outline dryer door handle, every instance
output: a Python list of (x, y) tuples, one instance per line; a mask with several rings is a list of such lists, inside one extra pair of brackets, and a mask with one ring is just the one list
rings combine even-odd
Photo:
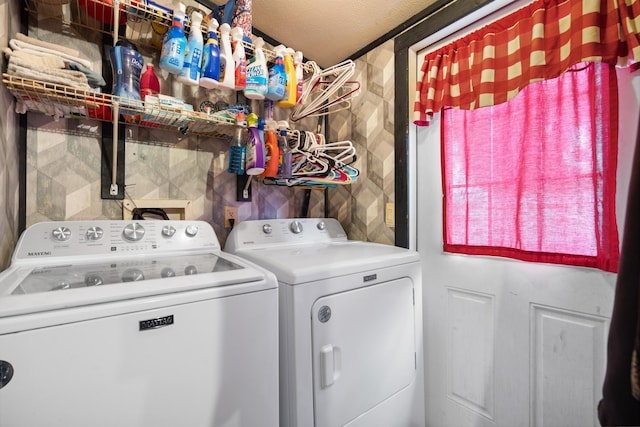
[(326, 388), (332, 385), (339, 378), (341, 371), (341, 352), (340, 348), (331, 344), (328, 344), (321, 347), (320, 352), (321, 388)]

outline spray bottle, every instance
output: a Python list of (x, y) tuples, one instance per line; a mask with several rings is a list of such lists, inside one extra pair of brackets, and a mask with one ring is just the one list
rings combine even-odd
[(300, 51), (296, 51), (294, 57), (294, 63), (296, 78), (296, 103), (299, 102), (302, 95), (304, 83), (304, 70), (302, 62), (303, 62), (303, 53)]
[(284, 53), (285, 47), (282, 45), (278, 45), (274, 50), (276, 55), (275, 60), (275, 64), (269, 69), (268, 91), (266, 97), (271, 100), (277, 101), (284, 98), (286, 87), (286, 80), (287, 78), (284, 67)]
[(278, 136), (278, 145), (280, 156), (277, 175), (278, 178), (292, 178), (292, 152), (287, 140), (287, 135), (288, 123), (284, 121), (277, 122)]
[(265, 168), (264, 145), (260, 137), (259, 131), (257, 127), (258, 117), (255, 113), (251, 113), (247, 118), (248, 130), (249, 132), (246, 147), (246, 175), (258, 175), (264, 172)]
[(286, 79), (285, 92), (282, 100), (276, 104), (283, 108), (290, 108), (296, 105), (296, 92), (297, 88), (296, 81), (296, 74), (293, 57), (295, 51), (289, 47), (284, 50), (284, 68), (286, 75)]
[(279, 152), (277, 136), (276, 123), (274, 120), (266, 120), (265, 143), (265, 171), (259, 176), (273, 178), (277, 176), (279, 167), (280, 152)]
[(186, 38), (184, 32), (184, 27), (186, 19), (186, 6), (180, 2), (174, 12), (172, 27), (167, 34), (164, 41), (161, 53), (160, 62), (160, 68), (168, 73), (179, 74), (183, 67), (186, 45)]
[(199, 85), (208, 89), (216, 88), (219, 84), (220, 76), (220, 50), (217, 35), (218, 21), (214, 18), (208, 18), (208, 38), (203, 50), (203, 63), (201, 71), (201, 76)]
[(245, 98), (261, 100), (265, 98), (268, 88), (268, 69), (267, 67), (263, 49), (264, 41), (261, 37), (258, 37), (255, 42), (255, 56), (253, 62), (247, 66), (247, 75), (246, 86), (244, 90)]
[(221, 45), (220, 56), (220, 75), (219, 88), (233, 90), (235, 87), (235, 66), (232, 54), (230, 35), (230, 25), (224, 22), (220, 27), (220, 41)]
[(185, 55), (184, 63), (177, 80), (190, 86), (198, 86), (200, 78), (203, 46), (203, 37), (201, 31), (201, 25), (203, 17), (199, 12), (195, 11), (191, 13), (190, 26), (190, 32)]
[(242, 144), (242, 135), (243, 129), (246, 125), (244, 114), (245, 113), (239, 112), (236, 118), (236, 123), (234, 139), (233, 140), (234, 144), (230, 148), (227, 172), (239, 175), (244, 174), (246, 152), (245, 148)]
[(235, 90), (242, 90), (246, 87), (247, 65), (245, 50), (242, 42), (243, 38), (243, 31), (242, 27), (235, 27), (231, 29), (233, 57), (235, 67), (235, 71), (234, 75), (235, 79)]

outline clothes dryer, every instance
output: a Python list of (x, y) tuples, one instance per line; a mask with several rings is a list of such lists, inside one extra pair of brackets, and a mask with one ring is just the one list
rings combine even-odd
[(329, 427), (344, 426), (355, 427), (424, 426), (424, 382), (423, 375), (421, 269), (417, 252), (387, 245), (348, 240), (343, 229), (335, 219), (248, 220), (237, 224), (226, 241), (225, 250), (265, 267), (276, 275), (279, 283), (280, 341), (280, 417), (282, 427)]
[(274, 275), (243, 259), (223, 252), (209, 223), (198, 221), (66, 221), (37, 223), (22, 233), (9, 268), (0, 275), (0, 427), (111, 427), (116, 426), (145, 427), (278, 426), (278, 356), (277, 283)]

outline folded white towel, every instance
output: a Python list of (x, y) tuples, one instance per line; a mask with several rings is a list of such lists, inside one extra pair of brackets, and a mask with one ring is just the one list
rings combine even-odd
[(17, 50), (19, 51), (13, 51), (9, 48), (5, 48), (4, 51), (6, 57), (9, 58), (13, 56), (17, 57), (25, 61), (33, 63), (43, 67), (47, 67), (53, 69), (65, 69), (65, 64), (63, 60), (56, 56), (48, 55), (34, 55), (28, 52)]
[(76, 56), (66, 54), (66, 53), (45, 47), (32, 44), (16, 39), (11, 39), (9, 42), (9, 46), (15, 51), (23, 51), (31, 54), (41, 56), (46, 55), (50, 56), (53, 55), (62, 59), (65, 63), (74, 62), (79, 64), (89, 69), (92, 69), (92, 63)]
[(73, 88), (87, 91), (91, 89), (88, 83), (87, 76), (83, 73), (78, 71), (62, 69), (52, 69), (40, 66), (31, 62), (23, 60), (16, 56), (11, 56), (8, 63), (7, 72), (12, 75), (44, 82), (68, 86)]
[(21, 33), (16, 33), (14, 38), (21, 41), (29, 44), (64, 53), (71, 56), (77, 57), (81, 54), (79, 51), (65, 46), (61, 46), (56, 44), (44, 41), (25, 35)]

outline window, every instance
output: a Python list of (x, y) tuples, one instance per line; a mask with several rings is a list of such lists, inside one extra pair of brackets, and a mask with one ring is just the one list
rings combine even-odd
[(444, 249), (449, 252), (509, 257), (522, 260), (594, 267), (607, 271), (617, 271), (619, 250), (615, 212), (615, 188), (617, 145), (617, 92), (615, 70), (605, 63), (584, 63), (557, 78), (530, 84), (509, 102), (473, 110), (445, 109), (442, 120), (442, 150), (444, 205)]

